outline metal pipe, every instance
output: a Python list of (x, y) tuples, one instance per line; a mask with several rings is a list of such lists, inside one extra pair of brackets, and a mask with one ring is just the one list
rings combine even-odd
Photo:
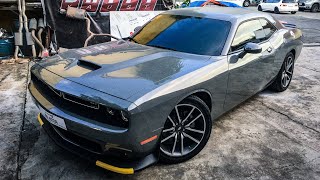
[(43, 28), (43, 22), (41, 18), (38, 22), (37, 24), (37, 20), (34, 18), (32, 18), (29, 23), (29, 29), (31, 33), (31, 35), (33, 42), (34, 42), (38, 43), (36, 44), (39, 45), (41, 49), (40, 52), (40, 57), (43, 50), (44, 52), (44, 47), (41, 42), (42, 41), (39, 41), (36, 35), (36, 31), (37, 27), (38, 24), (38, 28), (43, 29), (42, 26)]
[(42, 38), (43, 27), (42, 29), (41, 27), (38, 31), (37, 36), (38, 39), (41, 44), (43, 43)]
[(85, 17), (87, 29), (87, 31), (89, 35), (86, 40), (84, 44), (84, 47), (87, 47), (89, 41), (93, 36), (93, 34), (90, 28), (91, 28), (91, 26), (90, 19), (86, 17)]
[(87, 29), (87, 31), (89, 35), (85, 41), (84, 46), (85, 47), (87, 47), (89, 42), (93, 37), (98, 36), (108, 36), (115, 39), (119, 40), (120, 39), (110, 34), (96, 34), (91, 31), (91, 22), (89, 18), (85, 17)]
[[(28, 19), (25, 13), (26, 8), (25, 4), (25, 0), (22, 0), (22, 15), (24, 19), (24, 27), (26, 32), (29, 32), (28, 23)], [(35, 45), (31, 45), (32, 47), (32, 54), (35, 59), (36, 56), (36, 52)]]
[(32, 37), (36, 43), (40, 46), (41, 50), (44, 50), (44, 47), (41, 42), (37, 39), (36, 35), (35, 30), (32, 29), (31, 32)]
[[(96, 34), (91, 31), (91, 22), (90, 18), (92, 19), (90, 15), (84, 10), (83, 9), (79, 9), (72, 7), (68, 6), (70, 7), (67, 8), (66, 17), (75, 19), (84, 20), (86, 21), (86, 28), (88, 35), (87, 39), (85, 40), (84, 47), (87, 47), (89, 42), (93, 37), (98, 36), (108, 36), (113, 38), (119, 40), (119, 38), (115, 37), (110, 34)], [(101, 32), (101, 30), (102, 29), (98, 28), (98, 31)]]
[(41, 28), (38, 30), (38, 34), (36, 35), (38, 35), (38, 39), (42, 46), (43, 46), (42, 51), (39, 52), (39, 56), (40, 58), (43, 50), (44, 52), (44, 48), (42, 40), (42, 36), (43, 28)]
[[(22, 33), (23, 24), (23, 20), (21, 12), (22, 11), (21, 4), (21, 0), (18, 0), (17, 2), (19, 14), (19, 28), (18, 32), (21, 33)], [(15, 47), (14, 57), (16, 61), (18, 58), (19, 47), (17, 44)]]

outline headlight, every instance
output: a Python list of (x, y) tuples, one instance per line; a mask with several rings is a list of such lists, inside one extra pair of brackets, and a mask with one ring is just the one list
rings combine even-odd
[(116, 110), (108, 107), (106, 108), (107, 122), (105, 123), (112, 125), (125, 128), (128, 128), (129, 124), (129, 114), (127, 112), (119, 110)]
[(126, 122), (128, 122), (128, 119), (123, 111), (120, 111), (122, 120)]

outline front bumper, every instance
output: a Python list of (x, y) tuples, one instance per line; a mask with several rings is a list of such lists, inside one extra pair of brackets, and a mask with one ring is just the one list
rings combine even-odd
[(157, 162), (159, 157), (153, 153), (152, 153), (142, 158), (133, 160), (128, 160), (126, 161), (117, 159), (117, 158), (99, 155), (90, 152), (84, 149), (78, 145), (68, 139), (59, 132), (59, 128), (51, 124), (39, 113), (38, 120), (40, 124), (55, 143), (61, 147), (79, 156), (84, 159), (88, 160), (89, 162), (107, 170), (122, 174), (132, 174), (136, 171), (141, 170)]
[[(39, 84), (35, 84), (32, 78), (29, 87), (29, 91), (35, 103), (41, 110), (42, 115), (39, 116), (40, 122), (51, 138), (59, 145), (66, 149), (79, 155), (101, 167), (120, 173), (129, 173), (140, 170), (157, 162), (158, 148), (158, 139), (160, 131), (155, 131), (150, 128), (149, 124), (144, 118), (144, 114), (139, 112), (132, 113), (130, 117), (130, 123), (128, 128), (124, 128), (115, 126), (82, 116), (76, 113), (81, 110), (73, 111), (69, 111), (68, 108), (64, 108), (67, 104), (63, 105), (48, 95), (51, 91), (46, 91), (40, 88)], [(102, 99), (106, 102), (119, 102), (116, 104), (127, 107), (131, 103), (108, 95), (60, 78), (58, 82), (52, 83), (51, 87), (60, 88), (59, 91), (70, 93), (84, 98), (90, 96), (97, 97), (97, 101)], [(54, 116), (63, 120), (66, 130), (50, 123), (43, 117), (48, 117), (48, 112), (50, 116)], [(128, 168), (124, 171), (120, 170), (115, 167)], [(112, 107), (115, 103), (110, 103), (105, 105)], [(157, 137), (150, 141), (146, 141), (151, 137)], [(48, 83), (53, 79), (46, 78)], [(52, 77), (55, 74), (48, 74)], [(72, 107), (72, 104), (67, 105)], [(127, 170), (131, 168), (134, 170)], [(41, 116), (45, 114), (47, 116)], [(96, 114), (91, 115), (96, 116)], [(57, 79), (58, 77), (53, 78)]]

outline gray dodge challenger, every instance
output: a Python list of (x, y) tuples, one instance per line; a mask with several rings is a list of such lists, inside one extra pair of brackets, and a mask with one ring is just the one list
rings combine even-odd
[(155, 163), (159, 160), (164, 163), (179, 163), (192, 158), (202, 150), (210, 137), (213, 121), (223, 114), (257, 93), (267, 88), (279, 92), (287, 89), (293, 76), (294, 64), (302, 49), (302, 32), (295, 28), (288, 28), (268, 14), (255, 12), (240, 8), (216, 7), (202, 7), (166, 11), (157, 16), (143, 26), (137, 29), (132, 36), (119, 40), (67, 51), (46, 59), (31, 68), (31, 79), (29, 89), (40, 111), (38, 121), (52, 139), (60, 146), (84, 158), (100, 167), (122, 174), (131, 174)]

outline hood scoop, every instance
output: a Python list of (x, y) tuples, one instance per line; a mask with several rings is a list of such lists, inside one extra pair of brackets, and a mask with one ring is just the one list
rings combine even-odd
[(101, 65), (98, 64), (90, 61), (80, 59), (77, 61), (77, 65), (83, 68), (93, 71), (101, 68)]

